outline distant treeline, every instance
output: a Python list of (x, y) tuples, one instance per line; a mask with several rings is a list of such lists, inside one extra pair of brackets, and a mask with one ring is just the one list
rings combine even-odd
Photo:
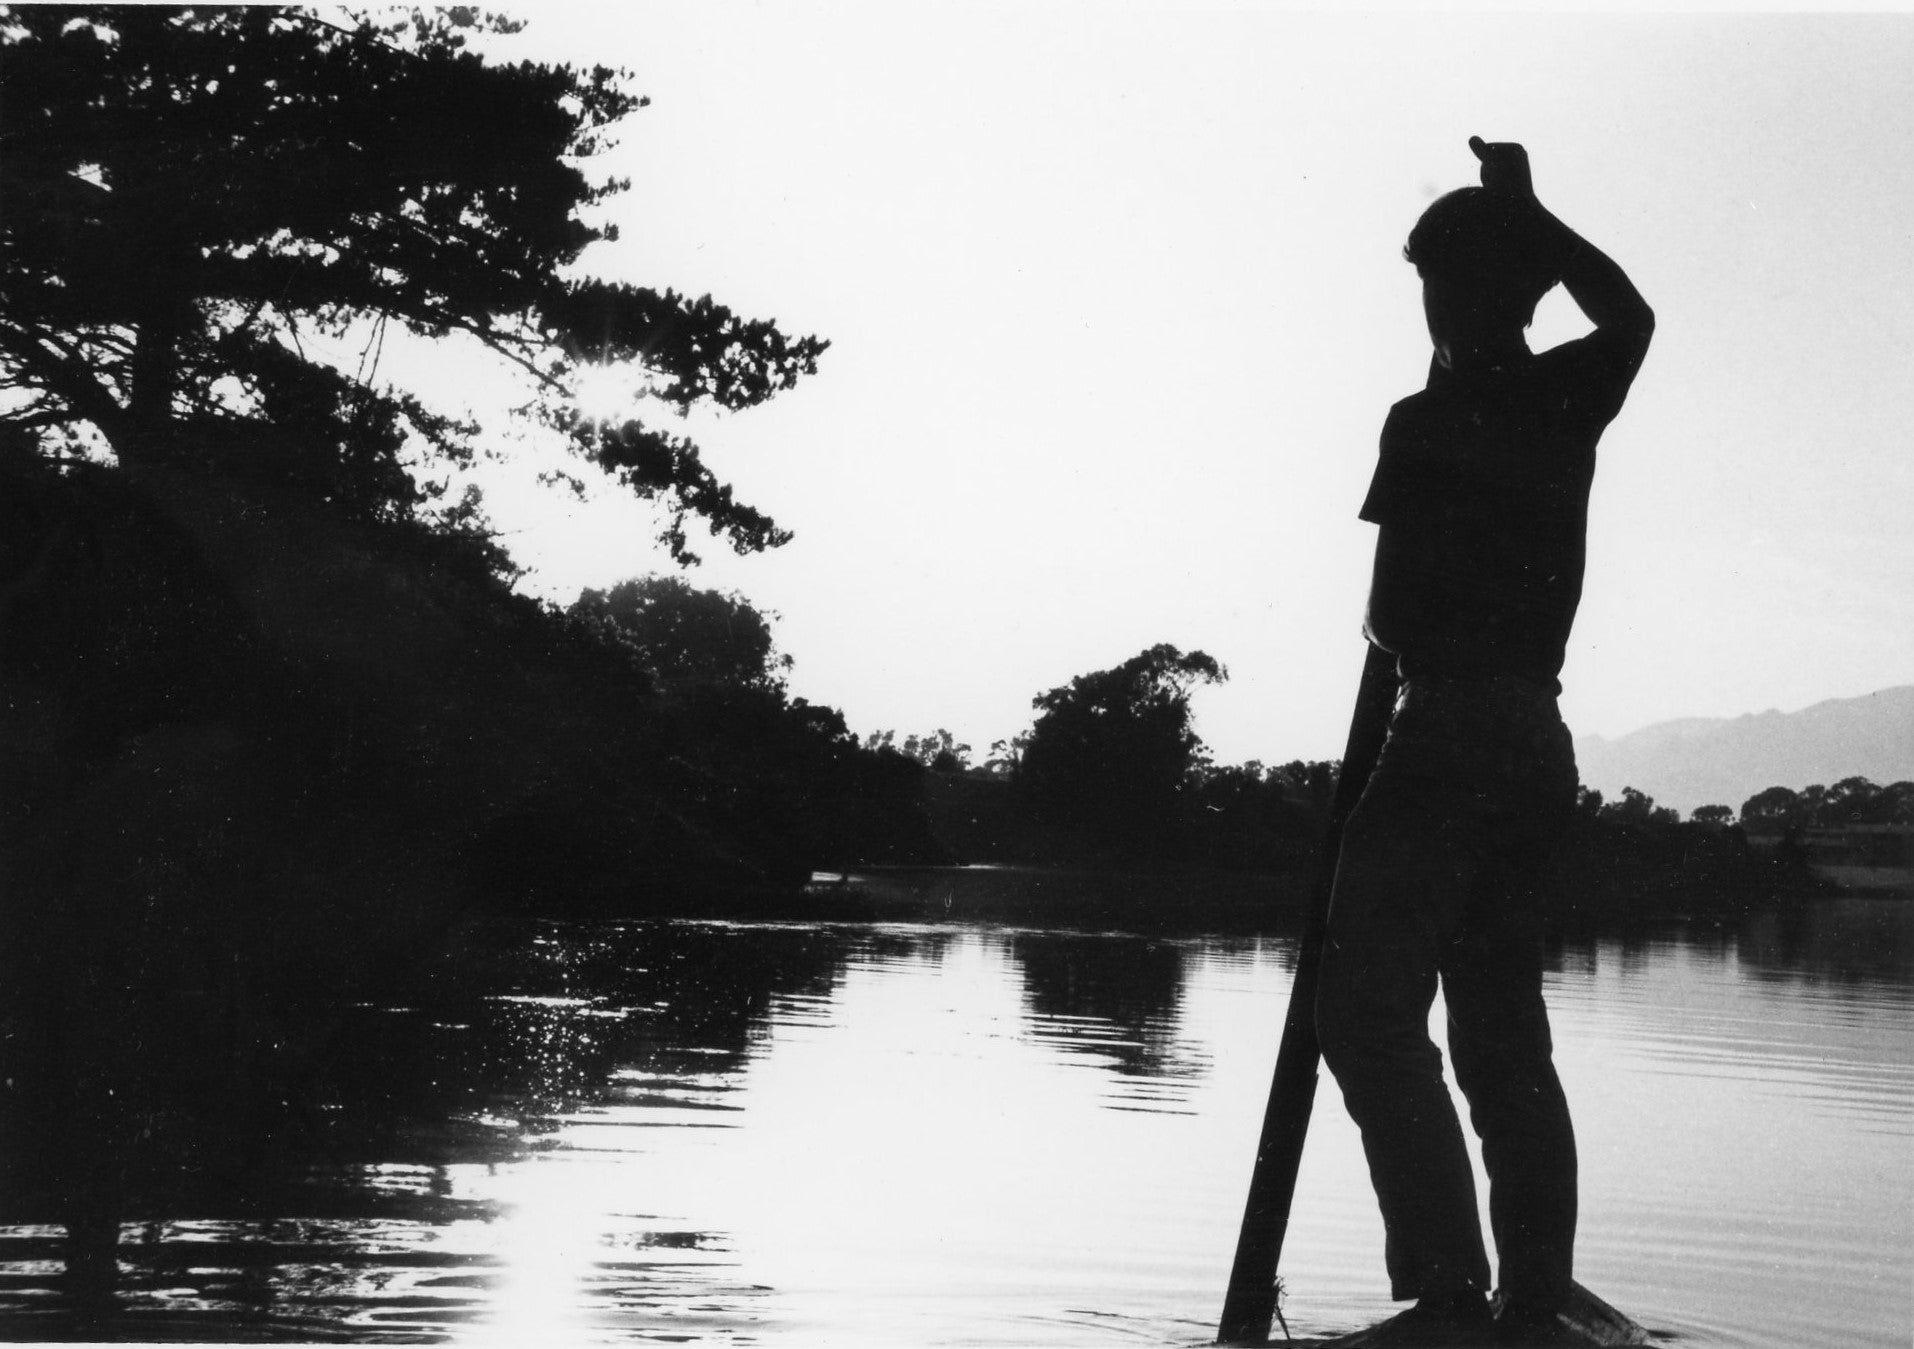
[[(962, 861), (1093, 868), (1302, 874), (1315, 866), (1339, 771), (1336, 762), (1215, 765), (1194, 733), (1188, 696), (1194, 687), (1228, 678), (1222, 666), (1206, 654), (1160, 644), (1113, 668), (1079, 677), (1034, 699), (1037, 716), (1027, 733), (997, 745), (981, 769), (967, 766), (967, 746), (953, 744), (948, 732), (906, 737), (904, 745), (927, 766), (926, 797), (938, 841)], [(1558, 921), (1574, 925), (1673, 913), (1740, 912), (1818, 889), (1798, 849), (1756, 849), (1727, 807), (1704, 806), (1687, 819), (1629, 787), (1614, 802), (1584, 788), (1540, 899)], [(1832, 788), (1771, 789), (1746, 802), (1742, 812), (1755, 832), (1792, 823), (1905, 818), (1914, 795), (1905, 783), (1883, 788), (1853, 778)]]
[[(1856, 775), (1828, 785), (1811, 784), (1797, 791), (1781, 786), (1769, 787), (1745, 801), (1740, 810), (1740, 824), (1750, 832), (1761, 834), (1780, 834), (1807, 828), (1836, 828), (1853, 825), (1914, 824), (1914, 781), (1901, 780), (1882, 786)], [(1698, 820), (1721, 808), (1703, 806), (1693, 813)]]
[(1657, 806), (1651, 797), (1627, 787), (1618, 801), (1605, 801), (1601, 792), (1582, 789), (1574, 816), (1555, 853), (1541, 899), (1560, 925), (1592, 929), (1621, 920), (1688, 915), (1736, 915), (1813, 895), (1827, 888), (1809, 872), (1803, 854), (1753, 848), (1744, 829), (1703, 808), (1684, 822), (1673, 809)]

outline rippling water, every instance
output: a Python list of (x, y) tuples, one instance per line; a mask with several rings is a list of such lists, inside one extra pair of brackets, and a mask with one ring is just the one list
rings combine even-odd
[[(170, 1218), (124, 1229), (124, 1314), (94, 1331), (123, 1338), (937, 1344), (1200, 1343), (1213, 1335), (1289, 981), (1293, 947), (1286, 939), (1165, 938), (963, 925), (851, 926), (679, 923), (550, 927), (531, 940), (454, 951), (405, 1006), (359, 1008), (343, 1072), (264, 1193), (191, 1195)], [(1560, 1063), (1582, 1139), (1581, 1280), (1652, 1328), (1695, 1346), (1907, 1346), (1914, 1325), (1914, 909), (1844, 900), (1791, 919), (1562, 945), (1548, 979)], [(1285, 1258), (1286, 1320), (1297, 1335), (1345, 1330), (1388, 1313), (1380, 1234), (1355, 1135), (1327, 1081), (1319, 1098)], [(58, 1228), (0, 1227), (0, 1333), (19, 1340), (69, 1333), (56, 1291)]]

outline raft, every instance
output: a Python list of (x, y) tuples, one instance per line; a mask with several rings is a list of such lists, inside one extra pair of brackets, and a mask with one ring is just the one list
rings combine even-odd
[[(1610, 1349), (1617, 1346), (1639, 1346), (1651, 1343), (1646, 1329), (1577, 1283), (1573, 1285), (1569, 1305), (1558, 1313), (1556, 1330), (1548, 1337), (1548, 1349)], [(1415, 1349), (1413, 1342), (1397, 1333), (1385, 1333), (1387, 1321), (1331, 1339), (1293, 1342), (1298, 1349), (1372, 1349)], [(1479, 1341), (1480, 1349), (1520, 1349), (1488, 1330)], [(1441, 1349), (1478, 1349), (1476, 1344), (1444, 1339)]]

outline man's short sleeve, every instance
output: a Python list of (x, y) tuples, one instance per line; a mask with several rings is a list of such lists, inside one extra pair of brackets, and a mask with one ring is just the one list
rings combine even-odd
[(1562, 409), (1599, 427), (1611, 421), (1619, 412), (1645, 356), (1650, 334), (1616, 329), (1598, 329), (1583, 337), (1552, 348), (1539, 357), (1560, 397)]
[(1395, 522), (1412, 510), (1420, 485), (1404, 479), (1415, 475), (1405, 473), (1401, 455), (1390, 453), (1394, 441), (1401, 405), (1397, 404), (1391, 410), (1382, 430), (1377, 465), (1358, 517), (1365, 522), (1380, 524)]

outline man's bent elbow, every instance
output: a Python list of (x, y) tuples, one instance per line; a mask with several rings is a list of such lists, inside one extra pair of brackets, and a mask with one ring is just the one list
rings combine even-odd
[(1656, 322), (1653, 310), (1645, 303), (1640, 306), (1639, 314), (1632, 326), (1635, 346), (1639, 358), (1645, 355), (1649, 347), (1655, 330)]
[(1626, 345), (1638, 352), (1645, 352), (1655, 331), (1656, 321), (1653, 311), (1646, 303), (1638, 303), (1605, 317), (1605, 321), (1597, 325), (1598, 330), (1610, 334), (1610, 339)]

